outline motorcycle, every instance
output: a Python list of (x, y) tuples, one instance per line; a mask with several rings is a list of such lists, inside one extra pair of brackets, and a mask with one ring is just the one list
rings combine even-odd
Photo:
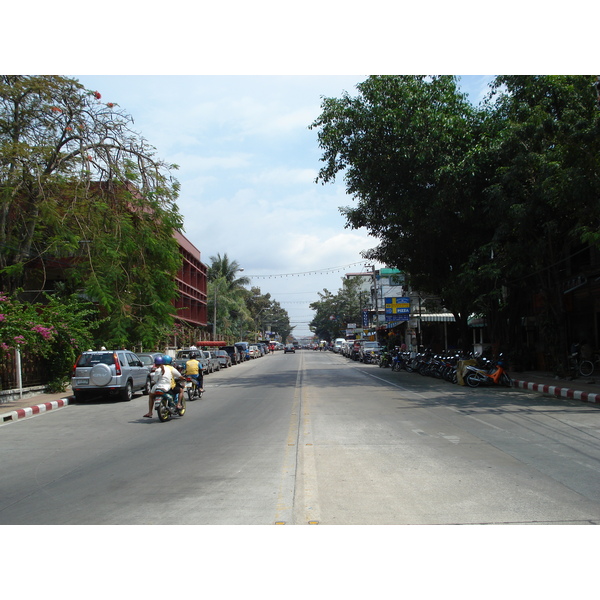
[(184, 416), (186, 409), (186, 400), (182, 393), (181, 402), (182, 408), (177, 409), (177, 401), (170, 392), (166, 392), (162, 390), (156, 390), (155, 395), (155, 403), (154, 407), (158, 415), (159, 421), (164, 422), (168, 421), (174, 416)]
[(203, 395), (204, 391), (199, 388), (197, 380), (191, 377), (186, 377), (187, 384), (186, 387), (186, 392), (189, 401), (193, 401), (197, 399), (201, 399)]
[(477, 387), (480, 385), (502, 385), (512, 387), (512, 381), (505, 369), (505, 363), (501, 356), (488, 370), (471, 365), (466, 367), (464, 379), (468, 386), (473, 387)]
[(392, 356), (392, 371), (397, 372), (401, 370), (406, 368), (406, 360), (404, 355), (399, 352)]
[(382, 351), (379, 360), (379, 367), (382, 368), (386, 368), (391, 365), (390, 364), (390, 356), (388, 352)]

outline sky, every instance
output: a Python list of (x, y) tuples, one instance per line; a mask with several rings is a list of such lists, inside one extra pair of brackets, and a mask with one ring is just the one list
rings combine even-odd
[[(308, 325), (314, 315), (309, 306), (325, 288), (335, 294), (341, 287), (344, 273), (363, 271), (368, 263), (360, 253), (378, 244), (365, 230), (347, 229), (340, 208), (354, 202), (345, 192), (343, 176), (330, 185), (315, 182), (322, 161), (316, 131), (308, 127), (320, 115), (322, 97), (340, 97), (345, 91), (355, 96), (356, 86), (367, 76), (186, 75), (182, 76), (72, 75), (87, 88), (101, 93), (103, 101), (115, 103), (134, 118), (133, 129), (155, 147), (157, 156), (180, 167), (174, 174), (182, 186), (177, 204), (184, 218), (184, 234), (200, 251), (202, 261), (209, 266), (218, 254), (237, 261), (251, 281), (264, 294), (268, 293), (288, 312), (295, 337), (311, 336)], [(476, 103), (488, 87), (489, 76), (462, 76), (461, 86)]]
[(348, 230), (339, 209), (354, 202), (346, 194), (342, 178), (328, 185), (314, 183), (321, 164), (316, 132), (308, 127), (319, 116), (322, 97), (338, 97), (345, 91), (355, 95), (355, 86), (370, 74), (463, 73), (462, 84), (474, 103), (479, 101), (490, 77), (481, 73), (583, 73), (596, 71), (596, 31), (594, 19), (582, 19), (590, 4), (574, 0), (564, 12), (540, 10), (537, 4), (508, 0), (499, 8), (468, 0), (419, 6), (385, 0), (375, 0), (360, 11), (331, 0), (281, 4), (268, 0), (193, 5), (174, 0), (160, 10), (139, 10), (139, 3), (121, 0), (116, 11), (112, 5), (83, 8), (73, 0), (65, 0), (59, 12), (54, 5), (40, 4), (30, 19), (27, 6), (13, 3), (4, 9), (7, 22), (27, 22), (27, 35), (18, 27), (7, 28), (0, 40), (5, 72), (71, 75), (88, 88), (100, 92), (105, 102), (114, 102), (134, 118), (134, 128), (155, 147), (158, 158), (180, 165), (175, 175), (182, 185), (178, 204), (185, 221), (185, 235), (199, 250), (206, 265), (218, 254), (236, 260), (263, 294), (268, 293), (288, 311), (296, 336), (310, 335), (308, 325), (314, 314), (308, 307), (325, 288), (336, 294), (346, 271), (360, 271), (365, 263), (360, 253), (378, 244), (363, 230)]

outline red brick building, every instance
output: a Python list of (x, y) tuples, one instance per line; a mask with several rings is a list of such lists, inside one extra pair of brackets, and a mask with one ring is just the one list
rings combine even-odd
[(174, 236), (178, 243), (183, 262), (182, 267), (177, 277), (179, 297), (174, 301), (177, 317), (192, 327), (205, 327), (207, 323), (207, 266), (202, 263), (200, 251), (180, 232), (176, 231)]

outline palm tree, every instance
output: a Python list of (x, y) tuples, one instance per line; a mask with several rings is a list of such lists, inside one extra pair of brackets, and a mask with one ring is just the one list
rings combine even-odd
[(236, 277), (238, 272), (244, 271), (236, 260), (231, 261), (225, 252), (222, 258), (220, 254), (210, 257), (211, 265), (208, 270), (208, 280), (213, 281), (221, 277), (223, 277), (227, 283), (228, 287), (231, 291), (241, 288), (246, 285), (250, 284), (250, 279), (247, 277)]
[(248, 320), (250, 315), (244, 301), (249, 293), (244, 286), (250, 284), (250, 279), (246, 277), (237, 277), (237, 274), (243, 270), (237, 261), (231, 261), (225, 253), (223, 257), (219, 254), (210, 258), (211, 264), (208, 270), (208, 280), (209, 284), (208, 295), (208, 304), (209, 314), (213, 314), (213, 339), (216, 337), (218, 323), (221, 336), (232, 335), (233, 323), (240, 319)]

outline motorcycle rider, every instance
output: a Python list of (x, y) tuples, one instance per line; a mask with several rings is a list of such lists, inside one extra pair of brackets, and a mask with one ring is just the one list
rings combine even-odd
[(197, 359), (197, 353), (190, 353), (190, 359), (186, 363), (184, 373), (189, 376), (196, 381), (198, 388), (201, 393), (204, 392), (203, 385), (203, 372), (201, 363)]
[(181, 378), (172, 377), (175, 384), (171, 389), (171, 393), (177, 402), (177, 408), (179, 409), (183, 408), (181, 403), (181, 399), (183, 392), (185, 388), (185, 378), (176, 368), (172, 366), (172, 357), (168, 355), (164, 355), (164, 363), (171, 369), (179, 374)]
[[(181, 373), (170, 364), (168, 364), (172, 361), (171, 357), (164, 355), (155, 356), (154, 362), (156, 367), (152, 374), (152, 378), (155, 382), (149, 394), (149, 409), (147, 414), (142, 416), (146, 418), (152, 418), (156, 390), (160, 389), (165, 392), (171, 392), (177, 400), (179, 391), (179, 386), (173, 385), (184, 379)], [(182, 407), (178, 403), (178, 408)]]

